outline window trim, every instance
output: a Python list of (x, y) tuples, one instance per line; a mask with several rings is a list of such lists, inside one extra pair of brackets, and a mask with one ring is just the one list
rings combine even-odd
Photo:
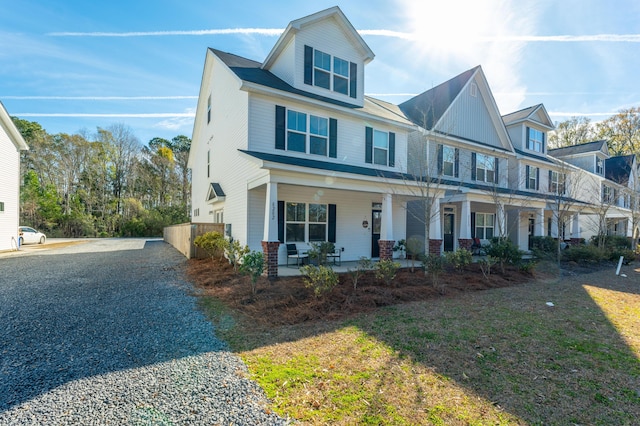
[(604, 160), (598, 157), (596, 157), (595, 162), (595, 173), (602, 176), (604, 175)]
[[(331, 91), (332, 92), (353, 98), (357, 98), (357, 75), (357, 64), (353, 63), (346, 59), (309, 46), (305, 46), (305, 59), (304, 82), (309, 85)], [(323, 75), (322, 82), (323, 84), (319, 84), (318, 73)], [(338, 63), (342, 69), (341, 72), (336, 71)], [(328, 56), (328, 64), (323, 63)], [(340, 80), (340, 85), (336, 84), (336, 80)], [(335, 89), (342, 86), (343, 90)], [(325, 78), (328, 81), (324, 84)], [(316, 61), (317, 57), (321, 59)]]
[[(530, 151), (540, 153), (544, 153), (545, 137), (545, 133), (539, 130), (532, 127), (527, 127), (527, 144), (526, 148)], [(537, 136), (539, 133), (540, 139), (531, 136)], [(539, 150), (535, 149), (539, 146)]]
[(550, 170), (549, 177), (549, 192), (555, 194), (561, 195), (565, 195), (566, 191), (566, 173), (561, 173), (557, 171)]
[[(474, 180), (487, 183), (497, 183), (497, 171), (496, 169), (497, 157), (492, 157), (492, 156), (480, 153), (475, 153), (475, 178)], [(489, 181), (487, 171), (491, 171), (493, 174), (493, 178)], [(478, 171), (482, 171), (483, 178), (480, 180)], [(480, 167), (489, 165), (489, 163), (493, 163), (490, 168)], [(480, 161), (481, 159), (485, 159), (485, 161)]]
[[(286, 133), (285, 142), (285, 150), (307, 154), (329, 157), (330, 149), (330, 126), (331, 120), (330, 118), (321, 116), (292, 109), (286, 109), (285, 128)], [(304, 136), (304, 151), (291, 149), (289, 145), (289, 134), (292, 133)], [(293, 130), (290, 126), (290, 114), (304, 115), (305, 130), (304, 132), (297, 128)], [(311, 146), (312, 138), (324, 139), (325, 143), (325, 153), (322, 154), (311, 152)], [(325, 135), (318, 133), (312, 133), (312, 119), (320, 120), (324, 122)]]
[[(286, 243), (308, 243), (328, 241), (329, 239), (329, 226), (330, 222), (329, 217), (330, 204), (326, 203), (306, 203), (291, 201), (286, 201), (284, 204), (285, 213), (284, 214), (284, 239)], [(291, 204), (302, 205), (304, 206), (304, 220), (289, 220), (287, 213)], [(303, 240), (290, 240), (289, 238), (288, 225), (290, 224), (303, 225)], [(314, 225), (324, 225), (324, 239), (320, 240), (311, 240), (310, 237), (311, 233), (309, 228)], [(324, 221), (311, 220), (311, 205), (324, 206)]]
[[(475, 221), (473, 230), (475, 238), (489, 240), (495, 236), (495, 214), (493, 213), (479, 212), (475, 212)], [(487, 226), (487, 217), (491, 217), (491, 222), (492, 222), (491, 226)], [(478, 234), (478, 230), (479, 228), (483, 229), (483, 235), (481, 238)], [(487, 237), (487, 229), (492, 229), (491, 237)], [(480, 223), (479, 217), (483, 217), (482, 218), (483, 225), (479, 226), (479, 221)]]

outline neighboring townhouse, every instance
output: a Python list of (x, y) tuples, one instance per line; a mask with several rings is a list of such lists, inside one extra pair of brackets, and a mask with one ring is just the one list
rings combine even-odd
[[(434, 254), (470, 247), (476, 238), (485, 242), (496, 236), (508, 237), (523, 250), (529, 249), (532, 235), (579, 241), (586, 204), (583, 193), (574, 189), (581, 180), (574, 173), (598, 176), (573, 162), (549, 155), (547, 133), (555, 128), (542, 104), (501, 116), (481, 66), (477, 66), (396, 106), (364, 95), (365, 67), (375, 56), (337, 6), (290, 22), (263, 63), (213, 49), (207, 49), (188, 164), (192, 171), (192, 222), (224, 223), (226, 235), (266, 254), (268, 276), (277, 276), (277, 265), (287, 264), (286, 243), (305, 251), (314, 242), (333, 241), (346, 262), (364, 257), (391, 258), (396, 240), (414, 240)], [(607, 154), (603, 151), (602, 175)]]
[(17, 248), (19, 220), (20, 184), (20, 151), (29, 149), (27, 145), (2, 103), (0, 101), (0, 251), (13, 249)]

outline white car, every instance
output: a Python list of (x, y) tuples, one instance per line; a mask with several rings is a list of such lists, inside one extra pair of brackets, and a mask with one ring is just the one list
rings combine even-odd
[(28, 244), (44, 244), (46, 241), (46, 235), (38, 231), (33, 228), (25, 226), (19, 226), (19, 245)]

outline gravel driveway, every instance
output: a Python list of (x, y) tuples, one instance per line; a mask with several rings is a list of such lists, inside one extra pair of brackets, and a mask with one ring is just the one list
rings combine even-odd
[(246, 366), (216, 338), (212, 326), (195, 307), (195, 299), (188, 294), (192, 288), (182, 277), (185, 258), (166, 243), (159, 241), (106, 239), (95, 240), (65, 248), (0, 258), (0, 425), (65, 424), (97, 425), (178, 424), (236, 425), (284, 424), (288, 422), (266, 411), (267, 401), (261, 389), (247, 378)]

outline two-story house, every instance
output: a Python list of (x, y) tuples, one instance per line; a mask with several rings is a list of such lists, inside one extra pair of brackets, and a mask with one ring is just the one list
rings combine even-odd
[(29, 148), (4, 107), (0, 101), (0, 251), (17, 248), (19, 220), (20, 192), (20, 152)]

